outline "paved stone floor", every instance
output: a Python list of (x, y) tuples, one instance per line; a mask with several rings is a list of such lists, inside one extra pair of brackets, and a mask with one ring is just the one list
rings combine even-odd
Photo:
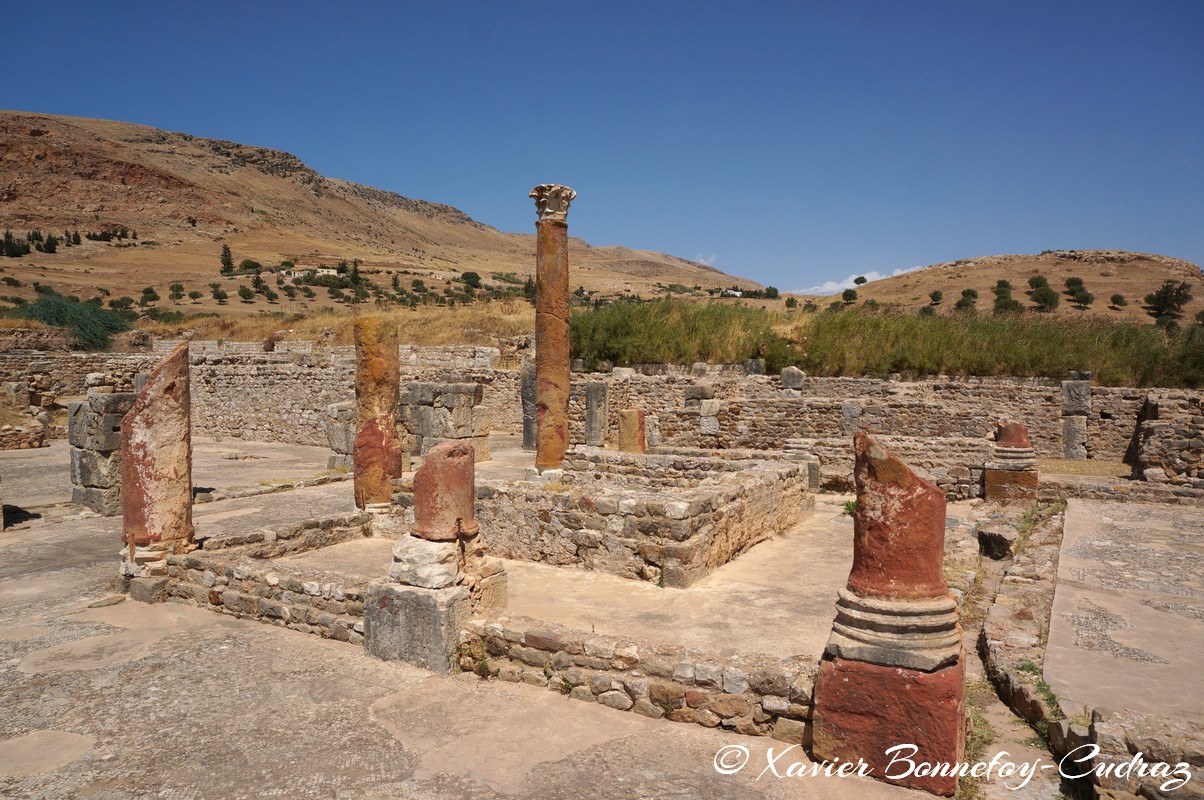
[(1068, 506), (1044, 672), (1047, 681), (1061, 699), (1088, 706), (1130, 710), (1161, 716), (1204, 721), (1204, 694), (1201, 690), (1200, 666), (1204, 659), (1204, 511), (1194, 507), (1071, 500)]

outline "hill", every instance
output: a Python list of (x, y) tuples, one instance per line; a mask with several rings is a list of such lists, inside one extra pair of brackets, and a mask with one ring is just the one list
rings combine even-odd
[[(1053, 314), (1059, 316), (1096, 316), (1118, 321), (1151, 322), (1152, 318), (1142, 307), (1146, 295), (1155, 291), (1167, 281), (1187, 283), (1194, 299), (1185, 307), (1184, 320), (1190, 320), (1204, 305), (1204, 280), (1199, 266), (1189, 262), (1158, 255), (1112, 250), (1056, 250), (1034, 255), (1003, 255), (979, 257), (930, 266), (892, 277), (872, 281), (856, 287), (858, 306), (869, 300), (911, 312), (932, 304), (929, 296), (932, 291), (943, 292), (943, 300), (935, 306), (938, 313), (951, 314), (964, 289), (972, 289), (978, 292), (977, 310), (990, 313), (995, 297), (991, 291), (998, 281), (1007, 279), (1012, 285), (1012, 296), (1027, 309), (1035, 309), (1035, 304), (1029, 295), (1029, 279), (1036, 275), (1044, 276), (1052, 288), (1060, 294), (1060, 302)], [(1080, 277), (1086, 290), (1094, 296), (1094, 302), (1085, 308), (1075, 305), (1066, 288), (1065, 280)], [(841, 297), (838, 293), (835, 297), (809, 297), (822, 308)], [(1123, 295), (1127, 305), (1112, 308), (1110, 298), (1115, 294)]]
[[(83, 298), (107, 291), (110, 297), (137, 296), (143, 287), (152, 286), (165, 301), (172, 282), (205, 293), (198, 303), (182, 302), (182, 311), (217, 310), (207, 285), (219, 279), (233, 300), (222, 307), (223, 314), (264, 310), (300, 311), (334, 304), (323, 291), (312, 300), (280, 298), (278, 304), (237, 302), (237, 286), (249, 283), (248, 276), (224, 280), (218, 274), (221, 246), (228, 244), (236, 260), (251, 259), (270, 267), (287, 260), (303, 267), (358, 261), (361, 274), (384, 287), (398, 274), (406, 287), (417, 278), (437, 292), (464, 271), (475, 271), (488, 283), (521, 283), (534, 269), (534, 235), (504, 233), (474, 220), (457, 209), (321, 175), (290, 153), (119, 122), (0, 111), (0, 226), (23, 236), (29, 229), (58, 234), (78, 230), (83, 237), (79, 245), (0, 261), (0, 269), (21, 286), (0, 286), (0, 294), (32, 297), (31, 282), (37, 280)], [(655, 294), (656, 284), (710, 287), (758, 284), (724, 274), (706, 265), (660, 253), (617, 247), (594, 247), (575, 237), (570, 244), (573, 284), (604, 295)], [(126, 229), (131, 236), (110, 241), (90, 241), (85, 234)]]

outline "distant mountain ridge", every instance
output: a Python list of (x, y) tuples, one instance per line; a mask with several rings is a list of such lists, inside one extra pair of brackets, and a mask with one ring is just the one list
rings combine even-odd
[[(125, 227), (138, 232), (141, 245), (116, 248), (92, 243), (33, 258), (52, 270), (56, 285), (86, 291), (94, 280), (82, 274), (107, 276), (109, 289), (126, 292), (123, 280), (139, 285), (215, 279), (220, 246), (228, 243), (239, 259), (252, 258), (269, 265), (287, 259), (304, 264), (359, 259), (368, 267), (441, 277), (456, 276), (465, 271), (532, 274), (534, 265), (534, 235), (502, 233), (453, 207), (321, 175), (296, 156), (283, 151), (119, 122), (0, 110), (0, 225), (19, 231), (41, 229), (51, 232)], [(656, 284), (757, 287), (754, 282), (730, 276), (704, 264), (652, 251), (592, 246), (574, 237), (571, 242), (572, 283), (605, 293), (654, 294)]]

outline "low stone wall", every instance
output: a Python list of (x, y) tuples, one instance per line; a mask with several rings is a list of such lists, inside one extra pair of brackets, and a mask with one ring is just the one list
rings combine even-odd
[(17, 426), (11, 425), (0, 426), (0, 451), (7, 450), (30, 449), (39, 448), (50, 445), (46, 440), (46, 428), (39, 422), (32, 420), (27, 424)]
[(168, 557), (168, 574), (156, 592), (163, 592), (168, 600), (190, 603), (236, 617), (254, 619), (307, 633), (357, 644), (363, 644), (363, 600), (368, 584), (384, 575), (389, 564), (380, 564), (380, 576), (354, 576), (296, 567), (273, 559), (371, 535), (368, 515), (356, 514), (312, 520), (275, 531), (262, 529), (203, 540), (203, 548), (188, 554)]
[(561, 480), (557, 483), (478, 481), (478, 522), (489, 532), (491, 553), (502, 557), (560, 565), (570, 565), (675, 587), (686, 587), (757, 543), (792, 527), (813, 505), (814, 499), (808, 492), (806, 467), (794, 462), (628, 455), (588, 448), (569, 452)]
[(0, 328), (0, 353), (8, 353), (20, 351), (71, 351), (80, 345), (74, 335), (60, 328)]
[[(950, 499), (958, 500), (982, 497), (982, 474), (984, 464), (991, 460), (993, 450), (990, 440), (983, 438), (949, 437), (929, 438), (895, 436), (876, 436), (877, 440), (942, 489)], [(854, 491), (853, 475), (854, 461), (851, 436), (835, 438), (791, 440), (792, 446), (814, 453), (820, 461), (821, 486), (826, 489), (842, 492)]]
[(810, 741), (811, 698), (817, 662), (805, 658), (783, 659), (745, 655), (721, 656), (665, 646), (655, 646), (552, 626), (523, 618), (502, 617), (496, 620), (472, 620), (461, 634), (460, 668), (479, 675), (554, 689), (577, 701), (594, 702), (622, 711), (633, 711), (648, 717), (729, 729), (745, 735), (768, 735), (785, 742), (808, 745)]
[(1091, 500), (1104, 500), (1124, 502), (1144, 502), (1174, 504), (1193, 506), (1204, 506), (1204, 490), (1188, 486), (1153, 483), (1136, 479), (1088, 477), (1057, 477), (1041, 476), (1037, 495), (1041, 501), (1056, 502), (1073, 498)]
[(491, 457), (488, 437), (492, 429), (492, 419), (488, 410), (481, 407), (484, 393), (481, 384), (468, 382), (446, 383), (413, 382), (403, 385), (400, 400), (400, 423), (413, 442), (412, 455), (424, 455), (434, 446), (447, 440), (466, 440), (473, 446), (476, 462), (490, 461)]

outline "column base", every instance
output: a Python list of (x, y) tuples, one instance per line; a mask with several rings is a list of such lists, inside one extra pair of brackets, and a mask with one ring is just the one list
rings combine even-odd
[(383, 660), (399, 660), (441, 675), (449, 675), (456, 669), (459, 632), (469, 615), (470, 596), (467, 588), (425, 589), (416, 587), (370, 584), (365, 599), (365, 650), (370, 655)]
[[(965, 656), (963, 652), (956, 665), (929, 672), (825, 656), (815, 683), (813, 721), (813, 755), (820, 760), (857, 762), (860, 758), (872, 769), (872, 777), (885, 782), (942, 795), (953, 795), (958, 788), (957, 776), (903, 774), (911, 768), (907, 761), (956, 765), (965, 758)], [(897, 745), (914, 745), (919, 751), (905, 750), (886, 752)]]

